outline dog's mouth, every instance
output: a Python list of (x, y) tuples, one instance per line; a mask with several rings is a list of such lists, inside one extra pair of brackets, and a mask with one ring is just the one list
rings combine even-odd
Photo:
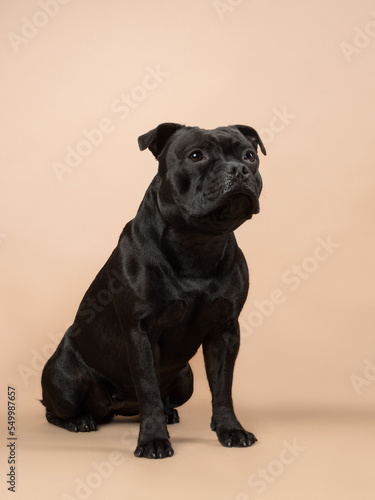
[(241, 185), (218, 194), (214, 194), (208, 195), (205, 203), (200, 205), (197, 210), (192, 209), (188, 210), (189, 216), (196, 219), (200, 219), (209, 217), (212, 221), (220, 222), (228, 221), (237, 222), (241, 220), (241, 223), (250, 218), (255, 214), (259, 213), (259, 198), (254, 190), (247, 186)]
[(241, 191), (239, 192), (235, 192), (229, 193), (222, 198), (216, 206), (209, 211), (206, 215), (213, 215), (218, 218), (222, 219), (226, 218), (243, 216), (247, 219), (252, 217), (253, 214), (257, 214), (259, 211), (259, 199), (251, 191)]

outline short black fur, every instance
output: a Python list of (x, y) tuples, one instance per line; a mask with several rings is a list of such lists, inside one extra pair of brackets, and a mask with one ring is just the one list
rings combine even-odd
[[(202, 344), (207, 375), (212, 395), (212, 417), (211, 426), (223, 446), (249, 446), (256, 441), (255, 436), (242, 427), (234, 413), (231, 392), (234, 365), (239, 346), (238, 318), (247, 296), (249, 279), (246, 262), (232, 231), (259, 211), (259, 196), (262, 188), (257, 151), (258, 144), (265, 155), (265, 149), (255, 129), (241, 125), (207, 130), (167, 122), (138, 138), (141, 150), (149, 148), (159, 161), (159, 170), (149, 187), (134, 219), (125, 226), (117, 246), (88, 289), (79, 307), (73, 324), (67, 331), (56, 351), (48, 361), (42, 373), (43, 399), (47, 420), (53, 424), (71, 431), (92, 431), (115, 415), (140, 415), (140, 430), (135, 456), (151, 458), (163, 458), (173, 455), (166, 425), (180, 421), (176, 409), (191, 397), (193, 390), (193, 376), (189, 361)], [(201, 151), (192, 157), (188, 154), (195, 150)]]

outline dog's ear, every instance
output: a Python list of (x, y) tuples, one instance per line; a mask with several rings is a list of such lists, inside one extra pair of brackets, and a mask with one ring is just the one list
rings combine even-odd
[(251, 127), (243, 125), (234, 125), (233, 127), (237, 128), (257, 149), (258, 144), (259, 144), (261, 151), (265, 156), (266, 154), (266, 150), (263, 143), (255, 129)]
[(142, 135), (138, 138), (138, 142), (140, 150), (142, 151), (148, 148), (153, 154), (157, 159), (166, 144), (166, 143), (171, 136), (179, 129), (184, 127), (184, 125), (173, 123), (162, 123), (157, 127), (149, 132)]

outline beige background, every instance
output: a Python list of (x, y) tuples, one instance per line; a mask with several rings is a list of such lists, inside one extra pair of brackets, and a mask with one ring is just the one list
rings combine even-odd
[[(203, 498), (219, 500), (276, 499), (373, 499), (375, 494), (374, 463), (375, 428), (374, 251), (375, 4), (371, 1), (214, 0), (106, 1), (1, 0), (1, 169), (2, 173), (0, 229), (1, 286), (1, 470), (8, 473), (6, 441), (7, 384), (17, 385), (17, 498), (168, 499)], [(209, 430), (210, 401), (200, 353), (193, 363), (196, 379), (196, 394), (181, 410), (182, 423), (170, 430), (175, 450), (174, 459), (156, 462), (133, 458), (138, 423), (116, 421), (93, 434), (73, 435), (46, 423), (40, 403), (40, 370), (73, 317), (84, 291), (111, 252), (125, 223), (133, 217), (157, 166), (150, 153), (138, 151), (137, 137), (165, 120), (209, 128), (237, 123), (254, 126), (264, 139), (269, 154), (260, 160), (264, 185), (260, 214), (237, 231), (238, 239), (250, 265), (252, 289), (241, 319), (243, 339), (235, 375), (234, 399), (243, 424), (256, 434), (260, 441), (250, 450), (225, 450)], [(83, 152), (76, 165), (61, 173), (69, 148)], [(106, 133), (93, 135), (96, 145), (85, 144), (85, 131), (106, 127)], [(0, 497), (9, 498), (3, 472), (0, 485)], [(297, 443), (294, 455), (284, 450)], [(100, 476), (94, 463), (104, 466)], [(332, 243), (328, 252), (321, 242)], [(259, 479), (264, 469), (268, 478)]]

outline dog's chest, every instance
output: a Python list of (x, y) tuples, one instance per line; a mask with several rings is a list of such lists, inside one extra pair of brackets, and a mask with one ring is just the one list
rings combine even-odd
[(212, 334), (223, 334), (233, 322), (235, 305), (229, 300), (223, 297), (211, 297), (206, 294), (197, 294), (194, 298), (190, 297), (186, 300), (173, 300), (161, 310), (148, 320), (148, 332), (157, 344), (159, 348), (161, 365), (185, 363), (195, 354), (207, 335)]

